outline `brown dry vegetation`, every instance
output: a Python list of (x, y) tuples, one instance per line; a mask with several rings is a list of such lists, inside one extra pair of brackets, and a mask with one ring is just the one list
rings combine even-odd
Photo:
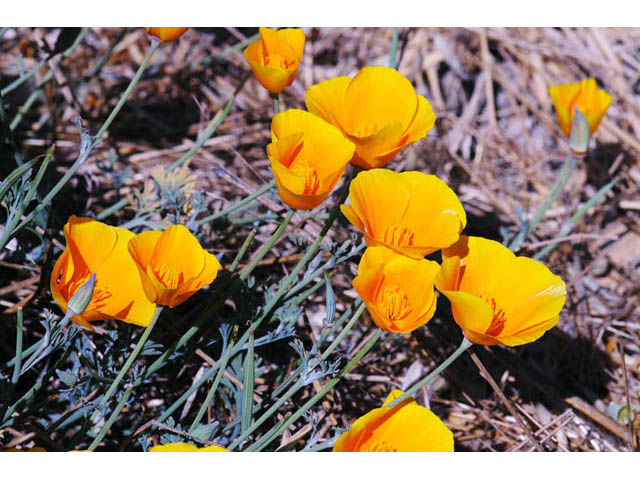
[[(427, 138), (404, 149), (388, 167), (398, 171), (417, 170), (438, 175), (457, 192), (469, 216), (466, 233), (501, 240), (501, 229), (518, 230), (518, 210), (530, 216), (541, 202), (559, 170), (568, 145), (557, 124), (546, 87), (591, 76), (615, 98), (584, 160), (579, 164), (566, 189), (518, 253), (531, 256), (555, 237), (578, 207), (615, 176), (617, 185), (544, 260), (548, 266), (565, 280), (569, 293), (558, 326), (534, 344), (513, 348), (472, 348), (520, 417), (520, 423), (481, 375), (478, 366), (467, 353), (418, 396), (454, 431), (457, 450), (534, 450), (533, 435), (543, 449), (565, 451), (614, 451), (631, 449), (631, 435), (640, 435), (638, 420), (629, 429), (604, 412), (625, 404), (640, 406), (640, 39), (640, 29), (501, 28), (473, 29), (401, 28), (398, 69), (429, 99), (439, 119)], [(91, 159), (54, 202), (48, 232), (50, 241), (65, 243), (60, 229), (70, 214), (99, 213), (119, 199), (141, 190), (154, 166), (168, 166), (189, 149), (198, 131), (241, 85), (234, 107), (217, 132), (189, 162), (196, 188), (205, 195), (209, 212), (215, 212), (272, 180), (265, 152), (273, 110), (269, 95), (252, 77), (240, 52), (215, 57), (256, 29), (197, 29), (158, 50), (150, 67)], [(90, 29), (71, 57), (53, 61), (53, 76), (19, 124), (15, 137), (29, 159), (56, 145), (57, 172), (63, 172), (78, 154), (79, 135), (71, 120), (79, 115), (93, 133), (101, 125), (145, 55), (148, 39), (143, 29), (128, 30), (97, 78), (84, 79), (121, 29)], [(320, 432), (324, 440), (382, 401), (391, 388), (409, 384), (441, 362), (460, 343), (461, 335), (442, 298), (433, 321), (409, 335), (391, 337), (371, 352), (315, 409), (322, 416)], [(304, 92), (310, 85), (337, 75), (352, 75), (364, 65), (387, 65), (392, 29), (306, 28), (307, 44), (296, 82), (281, 95), (281, 108), (304, 108)], [(12, 357), (16, 305), (37, 316), (27, 326), (27, 345), (39, 335), (37, 314), (45, 307), (58, 311), (48, 292), (48, 274), (54, 259), (48, 257), (41, 267), (7, 263), (0, 251), (0, 359)], [(26, 70), (36, 64), (45, 45), (56, 40), (57, 30), (20, 28), (7, 32), (0, 43), (0, 83), (4, 85), (17, 75), (17, 55), (22, 54)], [(258, 231), (247, 258), (260, 247), (278, 225), (276, 220), (211, 226), (205, 246), (230, 264), (251, 227)], [(183, 392), (208, 356), (193, 356), (190, 370), (172, 383), (164, 372), (155, 391), (148, 388), (137, 404), (143, 411), (153, 399), (171, 399)], [(301, 250), (285, 235), (255, 274), (259, 283), (283, 275)], [(325, 315), (324, 288), (308, 301), (296, 333), (308, 346), (315, 342)], [(268, 393), (271, 372), (293, 366), (295, 355), (284, 341), (262, 352), (267, 372), (257, 383), (256, 395)], [(340, 266), (333, 280), (340, 314), (356, 296), (351, 284), (358, 263), (352, 260)], [(312, 241), (323, 225), (314, 215), (326, 207), (296, 214), (287, 231)], [(342, 350), (353, 356), (375, 328), (366, 313)], [(40, 80), (38, 76), (4, 99), (8, 117), (12, 118)], [(285, 214), (274, 190), (240, 218), (273, 212), (275, 219)], [(105, 166), (109, 155), (115, 156), (114, 170), (133, 169), (118, 193)], [(184, 327), (182, 321), (161, 323), (156, 341), (171, 342)], [(25, 429), (8, 432), (12, 445), (33, 441), (48, 446), (38, 433)], [(335, 223), (329, 237), (340, 243), (355, 233), (345, 221)], [(131, 217), (132, 210), (125, 207), (107, 219), (112, 225)], [(306, 431), (302, 420), (282, 440)], [(4, 176), (11, 160), (3, 151), (0, 176)], [(314, 392), (310, 390), (293, 398), (297, 404)], [(34, 241), (25, 234), (18, 241)]]

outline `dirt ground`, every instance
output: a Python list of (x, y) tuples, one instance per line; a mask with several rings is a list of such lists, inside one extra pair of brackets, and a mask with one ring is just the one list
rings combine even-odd
[[(523, 217), (532, 216), (561, 168), (568, 144), (556, 121), (547, 86), (594, 77), (614, 100), (566, 189), (518, 253), (531, 256), (549, 244), (577, 210), (605, 184), (617, 177), (616, 185), (543, 260), (567, 285), (568, 297), (558, 325), (537, 342), (521, 347), (473, 347), (473, 351), (523, 420), (520, 424), (484, 378), (475, 360), (465, 354), (417, 396), (453, 430), (457, 451), (526, 451), (538, 448), (550, 451), (629, 451), (640, 433), (640, 417), (626, 423), (626, 402), (640, 410), (640, 41), (640, 29), (584, 28), (399, 28), (398, 69), (430, 101), (438, 118), (428, 137), (407, 147), (386, 167), (398, 171), (417, 170), (438, 175), (457, 192), (469, 216), (465, 233), (499, 240), (517, 231)], [(93, 156), (54, 201), (44, 235), (55, 245), (65, 244), (61, 229), (69, 215), (98, 214), (121, 199), (129, 198), (134, 205), (155, 167), (167, 167), (189, 149), (199, 131), (241, 85), (233, 108), (216, 133), (190, 160), (190, 188), (201, 193), (208, 215), (259, 189), (273, 178), (265, 152), (274, 107), (268, 94), (251, 75), (237, 44), (258, 31), (252, 28), (196, 28), (156, 52), (152, 63)], [(39, 92), (15, 129), (15, 138), (28, 160), (55, 146), (57, 176), (64, 172), (78, 155), (80, 138), (73, 120), (82, 116), (85, 128), (95, 132), (112, 109), (144, 57), (149, 41), (144, 29), (89, 29), (71, 55), (51, 61), (53, 77)], [(383, 401), (390, 389), (409, 384), (437, 365), (460, 344), (461, 334), (441, 297), (434, 320), (411, 334), (388, 337), (317, 406), (319, 439), (325, 440)], [(306, 88), (335, 75), (353, 75), (365, 65), (387, 65), (393, 28), (305, 28), (306, 46), (297, 79), (281, 96), (281, 108), (303, 108)], [(53, 257), (34, 264), (23, 253), (39, 246), (35, 234), (24, 232), (12, 249), (0, 253), (0, 361), (12, 358), (16, 306), (25, 308), (25, 341), (28, 345), (40, 336), (39, 320), (45, 307), (59, 313), (47, 287)], [(246, 258), (250, 257), (272, 233), (285, 210), (273, 189), (240, 216), (208, 226), (206, 246), (229, 265), (250, 230), (258, 232)], [(256, 284), (279, 279), (301, 255), (297, 242), (311, 242), (322, 228), (323, 205), (310, 212), (297, 212), (283, 239), (255, 272)], [(35, 66), (57, 37), (58, 29), (9, 29), (0, 41), (0, 86), (17, 78), (20, 54), (26, 71)], [(167, 405), (187, 388), (207, 359), (198, 354), (187, 357), (181, 368), (159, 373), (136, 402), (141, 411), (133, 420), (136, 428), (153, 417), (152, 399), (164, 399)], [(256, 395), (267, 395), (275, 371), (291, 369), (297, 356), (284, 339), (261, 349), (263, 376), (257, 379)], [(295, 334), (308, 347), (316, 342), (326, 313), (324, 287), (307, 300)], [(333, 283), (339, 315), (358, 296), (350, 285), (357, 268), (357, 257), (337, 266)], [(3, 99), (7, 117), (12, 120), (43, 78), (40, 73)], [(166, 344), (185, 328), (182, 317), (190, 311), (187, 305), (163, 322), (153, 339)], [(366, 312), (341, 349), (343, 355), (361, 347), (375, 327)], [(356, 237), (356, 231), (342, 218), (332, 228), (328, 237), (337, 244)], [(117, 225), (134, 216), (129, 204), (108, 216), (107, 222)], [(96, 60), (119, 38), (112, 55), (95, 75)], [(305, 435), (305, 421), (300, 420), (281, 441)], [(118, 423), (113, 437), (127, 439), (132, 426)], [(0, 179), (10, 171), (10, 157), (0, 153)], [(299, 404), (321, 386), (317, 382), (292, 400)], [(6, 436), (13, 443), (31, 432), (26, 426)], [(109, 323), (92, 338), (99, 349)], [(52, 383), (49, 396), (60, 386)]]

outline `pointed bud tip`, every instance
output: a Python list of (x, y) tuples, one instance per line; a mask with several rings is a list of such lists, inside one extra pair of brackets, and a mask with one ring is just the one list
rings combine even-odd
[(584, 156), (588, 149), (590, 134), (589, 124), (586, 118), (580, 110), (574, 105), (574, 113), (575, 111), (570, 137), (570, 146), (574, 155), (579, 156)]

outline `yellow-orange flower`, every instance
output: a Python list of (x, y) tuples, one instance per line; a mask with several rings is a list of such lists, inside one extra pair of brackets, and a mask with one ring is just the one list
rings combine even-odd
[(553, 102), (557, 116), (558, 121), (564, 134), (569, 137), (571, 133), (572, 124), (575, 113), (574, 106), (578, 108), (588, 121), (590, 132), (592, 135), (596, 130), (600, 123), (612, 101), (612, 97), (604, 90), (598, 88), (595, 79), (591, 78), (587, 78), (578, 83), (570, 83), (568, 84), (549, 86), (549, 93)]
[(354, 145), (342, 135), (338, 129), (316, 116), (303, 110), (290, 109), (276, 115), (273, 119), (271, 127), (272, 141), (267, 147), (267, 152), (282, 201), (294, 209), (310, 209), (324, 201), (336, 185), (354, 152)]
[(190, 27), (144, 27), (148, 34), (154, 37), (163, 42), (169, 42), (177, 39), (183, 35)]
[(542, 263), (526, 257), (516, 256), (507, 248), (498, 242), (478, 237), (461, 236), (458, 242), (442, 251), (443, 260), (440, 273), (436, 276), (435, 285), (449, 299), (456, 323), (461, 327), (469, 341), (485, 345), (495, 345), (501, 343), (508, 346), (516, 346), (534, 341), (558, 323), (558, 316), (565, 302), (566, 292), (565, 284), (559, 276), (555, 275)]
[(219, 446), (215, 445), (199, 448), (194, 445), (186, 443), (180, 442), (175, 443), (170, 443), (162, 445), (157, 445), (149, 449), (149, 452), (229, 452), (229, 450)]
[(273, 94), (278, 94), (293, 82), (297, 73), (304, 49), (305, 39), (304, 32), (299, 29), (283, 29), (278, 31), (268, 28), (261, 27), (259, 30), (260, 38), (249, 44), (243, 53), (244, 57), (249, 64), (254, 74), (261, 85)]
[(66, 314), (67, 304), (78, 288), (88, 281), (92, 274), (96, 274), (95, 284), (92, 297), (84, 312), (72, 318), (73, 322), (93, 330), (90, 322), (108, 319), (115, 319), (143, 326), (148, 326), (156, 307), (146, 296), (136, 266), (127, 249), (128, 241), (134, 237), (133, 233), (123, 228), (113, 227), (89, 218), (71, 216), (64, 228), (67, 246), (55, 264), (50, 281), (50, 286), (54, 300)]
[(456, 242), (460, 233), (466, 224), (466, 214), (455, 193), (441, 180), (435, 176), (413, 171), (398, 173), (384, 169), (375, 169), (370, 171), (360, 172), (350, 185), (349, 196), (350, 206), (341, 205), (341, 211), (354, 226), (364, 233), (367, 246), (384, 245), (400, 253), (415, 258), (421, 258), (431, 253)]
[(183, 302), (189, 298), (202, 287), (210, 284), (215, 278), (221, 266), (217, 258), (202, 248), (197, 240), (184, 225), (174, 225), (163, 231), (145, 231), (135, 236), (129, 243), (129, 251), (138, 267), (145, 292), (151, 301), (158, 304), (173, 307)]
[(336, 441), (333, 448), (333, 452), (453, 452), (453, 434), (439, 418), (428, 409), (417, 404), (411, 396), (391, 409), (384, 407), (404, 393), (399, 390), (393, 390), (389, 395), (381, 408), (376, 408), (355, 421), (349, 430), (342, 434)]
[(353, 286), (363, 300), (375, 323), (381, 329), (395, 333), (407, 333), (427, 323), (433, 316), (436, 306), (436, 296), (434, 292), (434, 279), (440, 268), (437, 262), (421, 259), (412, 259), (381, 246), (367, 248), (361, 259), (358, 269), (358, 274), (353, 281)]
[(380, 67), (366, 67), (353, 77), (335, 77), (315, 85), (308, 89), (305, 100), (308, 110), (336, 126), (352, 141), (356, 144), (356, 151), (351, 163), (366, 169), (377, 168), (385, 165), (405, 146), (424, 137), (434, 125), (436, 117), (430, 104), (424, 96), (416, 94), (412, 84), (394, 68)]

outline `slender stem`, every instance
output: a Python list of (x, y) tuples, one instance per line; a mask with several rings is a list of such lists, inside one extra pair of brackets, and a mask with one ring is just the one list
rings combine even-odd
[(229, 269), (229, 272), (232, 273), (236, 270), (240, 262), (244, 256), (250, 244), (253, 240), (257, 233), (257, 232), (254, 228), (249, 234), (243, 243), (232, 263)]
[(174, 162), (169, 168), (172, 170), (181, 166), (195, 154), (202, 146), (217, 130), (220, 125), (228, 115), (235, 101), (237, 95), (243, 87), (250, 75), (246, 74), (232, 96), (227, 102), (222, 110), (218, 111), (216, 115), (211, 120), (204, 131), (200, 134), (190, 150), (185, 153), (182, 157)]
[(252, 260), (242, 271), (239, 278), (242, 282), (247, 278), (257, 265), (271, 249), (275, 243), (280, 237), (282, 233), (291, 220), (296, 211), (291, 209), (280, 226), (276, 230), (265, 244)]
[(271, 94), (271, 96), (273, 100), (274, 116), (280, 113), (279, 94)]
[[(246, 430), (229, 445), (228, 449), (231, 450), (239, 445), (254, 431), (269, 418), (291, 397), (305, 385), (299, 379), (285, 394), (280, 396), (276, 402), (264, 413)], [(354, 314), (349, 322), (334, 341), (320, 356), (322, 361), (327, 359), (328, 357), (347, 334), (364, 311), (365, 306), (363, 303)], [(302, 371), (302, 366), (300, 366), (290, 375), (289, 379), (295, 379)], [(285, 386), (290, 383), (287, 379), (284, 384), (278, 387), (277, 391), (282, 391), (283, 385)], [(273, 396), (278, 396), (278, 392), (274, 391)]]
[(234, 344), (235, 337), (238, 329), (236, 324), (230, 338), (229, 343), (222, 356), (219, 362), (217, 375), (201, 407), (193, 421), (190, 427), (189, 432), (192, 434), (204, 416), (213, 399), (228, 363)]
[(126, 102), (142, 75), (153, 55), (161, 43), (157, 40), (152, 38), (150, 47), (146, 55), (127, 88), (114, 108), (96, 135), (93, 144), (96, 145), (107, 130), (124, 104)]
[(26, 73), (15, 80), (4, 88), (0, 90), (0, 97), (4, 96), (18, 87), (23, 83), (33, 76), (41, 68), (46, 64), (49, 58), (45, 58), (39, 62), (30, 70)]
[(276, 185), (275, 181), (271, 181), (252, 194), (241, 200), (216, 213), (203, 218), (196, 222), (199, 226), (213, 221), (217, 219), (228, 215), (242, 209), (242, 207), (250, 203), (255, 199), (270, 190)]
[(392, 408), (411, 396), (421, 388), (431, 381), (444, 370), (473, 344), (465, 336), (463, 339), (459, 347), (440, 365), (421, 380), (406, 391), (400, 396), (386, 406), (388, 408)]
[(134, 386), (129, 386), (125, 391), (116, 407), (102, 428), (99, 433), (90, 445), (88, 449), (90, 451), (94, 451), (111, 427), (124, 406), (126, 402), (130, 396)]
[(397, 68), (397, 52), (398, 48), (399, 30), (398, 26), (393, 28), (393, 29), (390, 47), (389, 60), (389, 68)]
[[(81, 154), (58, 182), (40, 202), (24, 219), (14, 230), (11, 236), (23, 228), (42, 210), (50, 203), (53, 198), (64, 186), (80, 167), (88, 158), (93, 149), (97, 146), (100, 140), (132, 92), (142, 75), (153, 54), (159, 45), (159, 42), (152, 40), (152, 44), (145, 58), (121, 98), (88, 147), (81, 151)], [(0, 244), (0, 250), (4, 245)]]
[(23, 345), (23, 313), (22, 308), (18, 308), (17, 315), (17, 320), (16, 347), (16, 351), (14, 369), (11, 382), (14, 386), (17, 382), (20, 374), (22, 355)]
[[(358, 353), (347, 364), (335, 377), (328, 382), (310, 399), (299, 409), (286, 420), (281, 426), (266, 433), (265, 436), (274, 437), (279, 435), (311, 408), (323, 397), (349, 372), (357, 365), (360, 360), (377, 342), (384, 332), (379, 329)], [(245, 451), (259, 451), (268, 445), (268, 443), (258, 444), (260, 440), (247, 448)]]
[(99, 406), (105, 405), (117, 389), (118, 386), (132, 365), (145, 344), (153, 329), (164, 306), (156, 306), (154, 314), (149, 324), (145, 329), (134, 349), (123, 366), (120, 371), (100, 402)]
[(102, 220), (108, 217), (129, 203), (129, 201), (127, 198), (123, 198), (111, 206), (96, 215), (96, 220)]

